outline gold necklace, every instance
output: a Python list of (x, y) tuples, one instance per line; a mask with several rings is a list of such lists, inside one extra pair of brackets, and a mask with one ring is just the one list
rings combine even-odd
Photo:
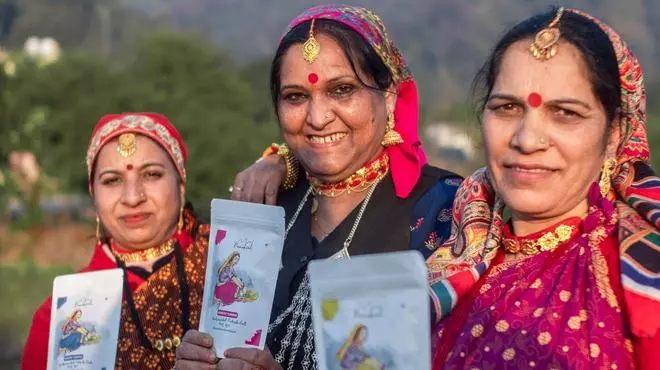
[(120, 252), (112, 241), (111, 246), (114, 255), (125, 263), (131, 263), (151, 261), (164, 256), (170, 253), (174, 250), (174, 240), (173, 238), (159, 246), (131, 252)]
[(377, 158), (366, 164), (349, 177), (335, 184), (327, 184), (307, 173), (308, 180), (312, 188), (313, 194), (332, 198), (340, 196), (345, 193), (360, 192), (371, 189), (373, 185), (381, 181), (387, 174), (389, 170), (389, 156), (385, 150)]
[(506, 252), (514, 254), (521, 253), (527, 255), (534, 255), (546, 251), (551, 251), (557, 248), (560, 244), (569, 240), (573, 235), (575, 228), (574, 226), (566, 225), (560, 225), (552, 231), (547, 232), (537, 239), (527, 239), (523, 238), (519, 239), (509, 238), (503, 238), (502, 241)]

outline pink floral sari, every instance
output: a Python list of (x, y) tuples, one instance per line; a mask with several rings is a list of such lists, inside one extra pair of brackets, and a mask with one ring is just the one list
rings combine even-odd
[(520, 242), (537, 241), (561, 225), (572, 227), (572, 237), (552, 251), (546, 251), (527, 258), (510, 261), (504, 259), (504, 251), (499, 251), (491, 266), (471, 292), (452, 313), (433, 330), (435, 335), (434, 369), (477, 368), (602, 369), (622, 369), (633, 368), (633, 347), (622, 310), (622, 291), (620, 279), (610, 280), (610, 276), (618, 277), (618, 242), (615, 237), (616, 215), (612, 202), (600, 197), (595, 186), (591, 193), (592, 210), (585, 220), (571, 218), (538, 233), (521, 238), (513, 236), (508, 225), (503, 230), (503, 239), (516, 239)]

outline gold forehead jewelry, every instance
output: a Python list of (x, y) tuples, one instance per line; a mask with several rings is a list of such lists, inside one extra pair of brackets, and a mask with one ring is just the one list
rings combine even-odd
[(127, 133), (119, 136), (117, 150), (120, 155), (124, 157), (129, 157), (133, 155), (136, 151), (137, 147), (135, 134), (131, 133)]
[(318, 58), (320, 51), (320, 45), (317, 41), (314, 36), (314, 25), (315, 19), (312, 18), (309, 31), (309, 36), (307, 40), (303, 45), (303, 57), (307, 62), (311, 64)]
[(547, 27), (537, 33), (530, 47), (530, 51), (535, 58), (542, 61), (548, 60), (556, 55), (558, 51), (556, 43), (559, 41), (560, 35), (558, 24), (564, 12), (564, 7), (559, 8), (555, 17)]

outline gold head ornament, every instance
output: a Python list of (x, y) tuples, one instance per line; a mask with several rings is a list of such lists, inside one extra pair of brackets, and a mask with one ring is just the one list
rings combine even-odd
[(563, 7), (559, 8), (555, 17), (547, 27), (537, 33), (530, 47), (530, 51), (535, 58), (542, 61), (548, 60), (556, 55), (558, 51), (557, 44), (560, 37), (560, 33), (558, 25), (564, 11)]
[(312, 18), (309, 31), (309, 36), (307, 40), (303, 45), (303, 58), (310, 64), (314, 62), (318, 57), (320, 53), (320, 45), (314, 36), (314, 25), (315, 19)]
[(119, 136), (117, 150), (120, 155), (124, 157), (129, 157), (133, 155), (136, 151), (137, 147), (135, 134), (131, 133), (127, 133)]

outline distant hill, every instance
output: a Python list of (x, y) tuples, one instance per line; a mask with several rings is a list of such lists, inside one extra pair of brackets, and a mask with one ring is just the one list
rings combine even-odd
[[(53, 36), (66, 46), (101, 52), (109, 50), (113, 55), (120, 54), (125, 47), (146, 30), (164, 26), (195, 32), (203, 35), (228, 51), (235, 58), (244, 62), (270, 58), (280, 35), (290, 19), (306, 8), (324, 2), (303, 0), (21, 0), (0, 0), (0, 4), (15, 1), (20, 7), (19, 15), (7, 43), (11, 46), (20, 46), (29, 35)], [(355, 1), (346, 0), (345, 3), (369, 7), (382, 17), (393, 37), (406, 56), (419, 82), (423, 100), (438, 109), (443, 105), (463, 100), (473, 76), (497, 38), (510, 26), (524, 18), (548, 8), (553, 2), (546, 0), (370, 0)], [(605, 20), (617, 29), (632, 46), (641, 59), (647, 73), (647, 80), (660, 81), (660, 44), (660, 0), (573, 0), (570, 5), (587, 11)]]
[[(544, 10), (556, 2), (541, 0), (375, 0), (348, 1), (344, 3), (369, 7), (382, 17), (394, 38), (409, 60), (414, 72), (420, 79), (423, 92), (437, 101), (462, 99), (476, 70), (483, 61), (489, 49), (506, 28), (531, 15)], [(169, 19), (179, 28), (201, 32), (240, 57), (259, 58), (270, 56), (281, 33), (289, 20), (307, 7), (324, 2), (300, 0), (124, 0), (125, 4), (146, 14)], [(647, 72), (647, 78), (660, 77), (660, 69), (657, 62), (660, 52), (660, 0), (575, 0), (570, 2), (570, 6), (585, 10), (605, 20), (619, 31), (639, 55)]]

